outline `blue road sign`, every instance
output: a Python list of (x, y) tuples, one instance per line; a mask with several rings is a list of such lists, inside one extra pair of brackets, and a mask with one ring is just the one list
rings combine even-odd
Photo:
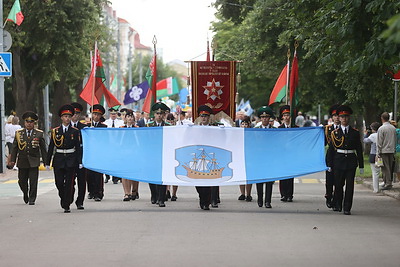
[(1, 52), (0, 55), (0, 77), (8, 77), (12, 76), (12, 54), (8, 52)]

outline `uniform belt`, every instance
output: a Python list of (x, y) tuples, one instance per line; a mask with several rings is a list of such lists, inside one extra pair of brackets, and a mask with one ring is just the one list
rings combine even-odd
[(56, 152), (59, 153), (65, 153), (63, 154), (73, 153), (75, 152), (75, 148), (71, 148), (73, 149), (56, 149)]
[(337, 149), (336, 151), (339, 153), (347, 154), (356, 153), (356, 150), (347, 150)]

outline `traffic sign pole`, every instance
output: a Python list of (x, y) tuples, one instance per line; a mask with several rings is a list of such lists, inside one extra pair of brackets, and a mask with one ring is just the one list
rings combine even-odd
[[(5, 127), (5, 107), (4, 86), (4, 77), (0, 77), (0, 105), (1, 133), (1, 143), (0, 154), (1, 158), (0, 171), (2, 173), (4, 173), (6, 168), (5, 163), (5, 136), (4, 131)], [(0, 0), (0, 48), (0, 52), (3, 52), (3, 0)]]

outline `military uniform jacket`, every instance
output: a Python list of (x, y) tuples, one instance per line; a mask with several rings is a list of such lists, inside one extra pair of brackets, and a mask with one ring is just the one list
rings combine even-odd
[[(96, 126), (94, 122), (93, 127), (100, 128), (107, 128), (107, 125), (101, 122), (98, 122)], [(93, 124), (89, 123), (85, 125), (88, 127), (92, 127), (92, 125)]]
[[(363, 152), (360, 135), (358, 131), (351, 127), (350, 127), (347, 135), (344, 134), (341, 127), (339, 128), (331, 132), (331, 139), (329, 152), (327, 155), (327, 163), (328, 167), (333, 167), (333, 165), (336, 169), (343, 170), (357, 168), (357, 166), (364, 169)], [(337, 152), (338, 149), (343, 150), (355, 150), (357, 153), (341, 153)]]
[[(151, 122), (147, 124), (146, 123), (146, 127), (158, 127), (157, 123), (155, 122), (157, 121), (153, 121)], [(163, 121), (162, 121), (160, 126), (171, 126), (171, 124), (167, 122)]]
[[(264, 129), (264, 128), (264, 126), (263, 128), (261, 123), (260, 125), (253, 127), (256, 128)], [(274, 127), (269, 125), (266, 127), (265, 128), (269, 129), (275, 129), (273, 128), (277, 129)]]
[[(78, 130), (80, 130), (88, 126), (86, 125), (88, 124), (81, 123), (83, 122), (78, 121), (76, 126), (73, 127), (80, 129)], [(71, 125), (73, 125), (73, 123), (71, 120)]]
[[(331, 153), (332, 146), (330, 146), (331, 140), (331, 134), (335, 129), (335, 124), (332, 124), (324, 126), (325, 145), (325, 146), (328, 145), (328, 148), (326, 154), (325, 160), (327, 165), (328, 165), (328, 154)], [(340, 127), (340, 126), (341, 125), (337, 126)], [(333, 167), (332, 165), (331, 167)]]
[(77, 166), (82, 163), (82, 159), (81, 138), (80, 131), (76, 128), (69, 126), (67, 132), (63, 134), (63, 128), (64, 127), (60, 126), (52, 129), (51, 134), (48, 155), (46, 165), (50, 165), (54, 152), (53, 164), (51, 165), (55, 168), (73, 168)]
[(36, 129), (32, 129), (31, 137), (28, 139), (26, 127), (16, 131), (15, 138), (12, 147), (11, 158), (11, 162), (16, 162), (16, 161), (18, 155), (17, 168), (28, 168), (39, 167), (40, 163), (40, 155), (44, 163), (47, 157), (46, 146), (44, 139), (44, 135), (43, 131)]

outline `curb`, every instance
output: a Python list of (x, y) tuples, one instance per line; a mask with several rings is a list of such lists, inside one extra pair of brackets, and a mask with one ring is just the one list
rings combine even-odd
[[(398, 183), (394, 183), (393, 188), (389, 190), (380, 190), (378, 194), (382, 194), (398, 200), (400, 200), (400, 184)], [(372, 179), (357, 177), (355, 179), (357, 183), (361, 183), (364, 186), (372, 190), (373, 190)]]

